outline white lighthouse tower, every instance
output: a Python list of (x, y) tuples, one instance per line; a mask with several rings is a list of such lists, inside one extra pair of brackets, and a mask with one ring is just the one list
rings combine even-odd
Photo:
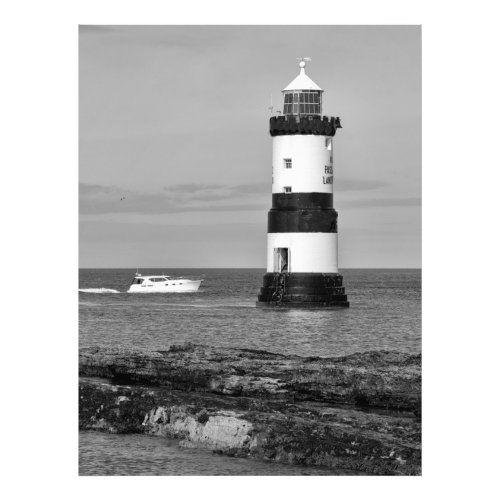
[(268, 215), (267, 268), (257, 305), (322, 307), (349, 306), (338, 268), (337, 213), (333, 207), (333, 182), (334, 174), (332, 141), (337, 129), (341, 127), (339, 118), (322, 116), (322, 90), (305, 72), (307, 58), (300, 58), (300, 73), (283, 91), (283, 111), (281, 115), (270, 117), (270, 128), (273, 144), (272, 169), (272, 207)]

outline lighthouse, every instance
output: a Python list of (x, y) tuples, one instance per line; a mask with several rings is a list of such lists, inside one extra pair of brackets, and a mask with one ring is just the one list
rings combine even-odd
[(272, 138), (272, 207), (268, 213), (267, 246), (267, 269), (257, 302), (257, 306), (298, 307), (349, 307), (343, 284), (343, 279), (338, 270), (337, 212), (333, 207), (334, 166), (333, 161), (333, 138), (340, 127), (340, 118), (324, 116), (322, 112), (323, 91), (305, 72), (307, 58), (300, 58), (300, 73), (283, 91), (283, 113), (270, 117), (270, 134)]

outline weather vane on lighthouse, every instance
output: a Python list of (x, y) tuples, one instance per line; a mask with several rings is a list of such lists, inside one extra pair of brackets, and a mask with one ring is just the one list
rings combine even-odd
[(309, 57), (297, 57), (296, 60), (300, 61), (299, 63), (299, 67), (302, 68), (303, 68), (306, 66), (306, 62), (310, 62), (312, 59)]
[(272, 207), (268, 214), (267, 257), (267, 269), (257, 302), (258, 306), (315, 307), (349, 306), (343, 285), (343, 277), (338, 273), (337, 252), (337, 213), (333, 206), (333, 137), (340, 126), (340, 118), (322, 116), (322, 89), (305, 74), (306, 63), (312, 59), (308, 57), (298, 57), (300, 73), (283, 91), (283, 114), (270, 117), (270, 133), (273, 142), (272, 175)]

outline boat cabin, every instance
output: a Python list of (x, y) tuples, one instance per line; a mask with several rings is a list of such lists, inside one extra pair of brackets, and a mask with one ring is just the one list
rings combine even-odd
[(138, 284), (139, 285), (143, 284), (144, 281), (147, 281), (155, 283), (165, 282), (171, 279), (171, 277), (169, 276), (154, 277), (150, 276), (143, 276), (139, 277), (135, 276), (131, 284), (134, 285)]

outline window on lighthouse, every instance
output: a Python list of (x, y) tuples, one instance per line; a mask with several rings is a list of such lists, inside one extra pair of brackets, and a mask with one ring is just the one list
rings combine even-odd
[(283, 188), (283, 192), (286, 193), (290, 193), (292, 192), (292, 188), (288, 186), (284, 187)]
[(288, 158), (287, 158), (285, 159), (284, 160), (284, 164), (285, 168), (292, 168), (292, 159)]
[(321, 91), (303, 90), (298, 90), (296, 91), (289, 91), (284, 94), (284, 98), (283, 115), (321, 115)]

